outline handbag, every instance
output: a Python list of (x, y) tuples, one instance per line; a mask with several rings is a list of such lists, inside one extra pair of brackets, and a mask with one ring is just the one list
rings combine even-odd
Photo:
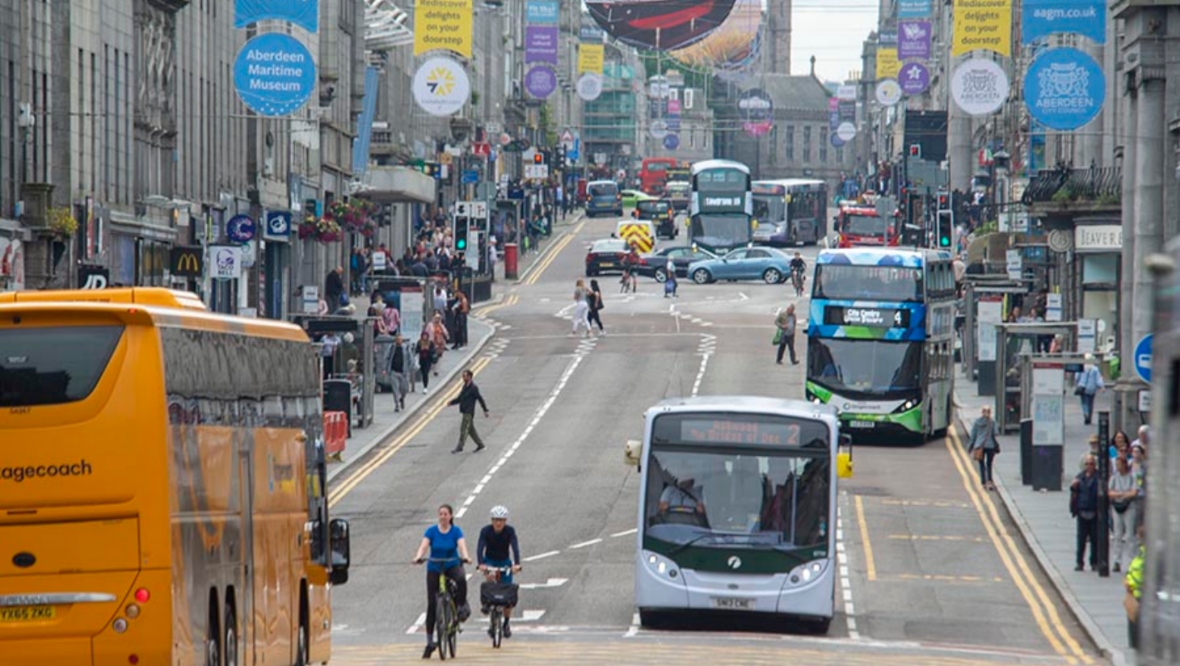
[(1069, 509), (1071, 517), (1076, 517), (1080, 511), (1078, 509), (1079, 505), (1079, 492), (1077, 488), (1071, 488), (1070, 492)]
[(1122, 514), (1126, 512), (1129, 508), (1133, 500), (1131, 499), (1124, 500), (1115, 500), (1111, 502), (1111, 505), (1117, 513)]
[(1085, 392), (1085, 387), (1082, 385), (1076, 385), (1073, 392), (1075, 396), (1082, 396)]
[(772, 345), (775, 346), (781, 344), (783, 336), (783, 331), (781, 328), (777, 328), (772, 340)]
[(982, 447), (978, 447), (972, 450), (972, 458), (976, 461), (984, 461), (984, 450)]

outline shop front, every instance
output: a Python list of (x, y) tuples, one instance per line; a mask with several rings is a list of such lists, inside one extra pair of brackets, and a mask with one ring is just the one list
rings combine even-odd
[(0, 218), (0, 291), (20, 291), (25, 289), (25, 272), (24, 249), (25, 233), (21, 228), (18, 221)]
[(170, 286), (170, 250), (177, 242), (177, 230), (170, 226), (151, 222), (112, 210), (109, 214), (109, 262), (111, 286)]
[(291, 282), (291, 255), (290, 236), (292, 228), (292, 214), (288, 211), (268, 211), (265, 215), (262, 238), (263, 250), (262, 268), (259, 277), (263, 295), (262, 310), (259, 315), (275, 319), (284, 319), (288, 316), (287, 305), (288, 286)]
[(1090, 223), (1080, 218), (1075, 228), (1074, 247), (1080, 270), (1079, 286), (1080, 320), (1093, 322), (1093, 334), (1083, 335), (1090, 331), (1089, 324), (1083, 324), (1079, 333), (1079, 345), (1089, 344), (1088, 339), (1092, 336), (1094, 348), (1078, 349), (1083, 352), (1106, 350), (1108, 346), (1117, 349), (1117, 332), (1123, 229), (1117, 218), (1103, 218)]

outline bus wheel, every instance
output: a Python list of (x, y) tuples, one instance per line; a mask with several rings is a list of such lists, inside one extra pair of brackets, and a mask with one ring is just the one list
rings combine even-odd
[(708, 283), (711, 281), (711, 277), (708, 271), (704, 268), (700, 268), (693, 272), (693, 281), (698, 284), (703, 285)]
[(217, 600), (215, 595), (210, 595), (210, 602), (205, 643), (205, 666), (221, 666), (221, 650), (219, 617)]
[(238, 666), (236, 620), (233, 605), (227, 604), (225, 614), (225, 624), (223, 633), (224, 639), (224, 644), (225, 666)]
[(299, 625), (296, 648), (297, 650), (296, 655), (295, 666), (306, 666), (308, 659), (308, 613), (306, 596), (306, 592), (301, 592), (300, 606)]
[(817, 621), (811, 623), (811, 628), (812, 632), (818, 635), (827, 635), (829, 632), (832, 618), (828, 617), (829, 618), (822, 618)]

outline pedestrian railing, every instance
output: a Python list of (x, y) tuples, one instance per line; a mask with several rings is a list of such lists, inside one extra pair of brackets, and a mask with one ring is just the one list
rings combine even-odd
[(1052, 203), (1061, 204), (1078, 203), (1115, 205), (1121, 202), (1122, 186), (1121, 167), (1063, 168), (1040, 170), (1031, 179), (1021, 201), (1026, 205), (1041, 203)]

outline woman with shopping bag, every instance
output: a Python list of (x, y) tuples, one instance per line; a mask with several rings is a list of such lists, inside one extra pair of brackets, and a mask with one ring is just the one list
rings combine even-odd
[(979, 464), (981, 483), (987, 490), (995, 490), (992, 473), (994, 457), (1001, 451), (996, 435), (996, 423), (991, 415), (991, 408), (986, 406), (982, 408), (980, 417), (976, 419), (972, 426), (969, 439), (969, 450), (973, 459)]

